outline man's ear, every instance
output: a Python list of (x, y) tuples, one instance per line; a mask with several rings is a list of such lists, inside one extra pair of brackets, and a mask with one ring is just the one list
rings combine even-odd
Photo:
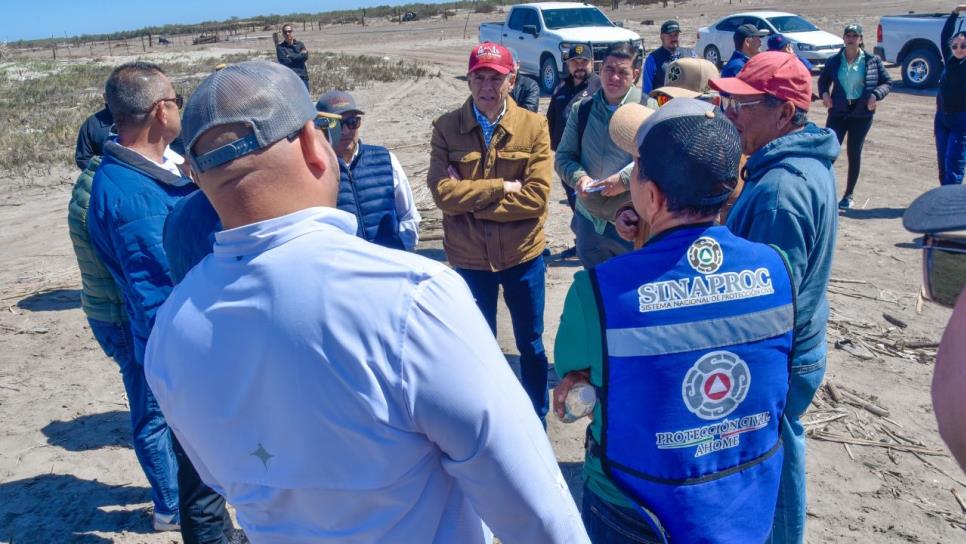
[(512, 72), (511, 72), (508, 78), (511, 88), (516, 85), (515, 84), (518, 76), (518, 74), (516, 71)]
[(335, 167), (332, 163), (331, 159), (334, 155), (329, 143), (319, 130), (315, 129), (314, 122), (310, 120), (302, 127), (299, 138), (299, 141), (304, 159), (311, 170), (324, 173), (329, 169)]

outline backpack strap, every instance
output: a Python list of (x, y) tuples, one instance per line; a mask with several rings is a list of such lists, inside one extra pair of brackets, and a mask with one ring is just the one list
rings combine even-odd
[(587, 125), (589, 121), (591, 111), (593, 103), (592, 96), (582, 100), (578, 108), (577, 115), (578, 145), (582, 146), (582, 139)]

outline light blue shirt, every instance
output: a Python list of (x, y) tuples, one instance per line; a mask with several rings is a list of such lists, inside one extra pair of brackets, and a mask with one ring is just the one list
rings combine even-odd
[(866, 75), (866, 61), (865, 56), (861, 51), (855, 61), (851, 63), (846, 60), (844, 49), (841, 53), (842, 57), (838, 72), (838, 80), (845, 94), (847, 100), (855, 100), (860, 99), (865, 89)]
[(485, 147), (489, 148), (493, 133), (496, 127), (506, 112), (506, 102), (504, 102), (503, 108), (500, 114), (495, 121), (491, 122), (488, 119), (483, 113), (478, 110), (474, 103), (472, 105), (474, 114), (481, 128), (484, 139)]
[(559, 470), (545, 432), (461, 278), (444, 265), (410, 253), (387, 249), (357, 238), (354, 216), (332, 208), (311, 208), (285, 216), (217, 233), (214, 251), (190, 271), (161, 308), (147, 349), (146, 377), (170, 425), (204, 481), (229, 500), (252, 543), (489, 543), (489, 528), (505, 542), (538, 543), (589, 542), (577, 510)]

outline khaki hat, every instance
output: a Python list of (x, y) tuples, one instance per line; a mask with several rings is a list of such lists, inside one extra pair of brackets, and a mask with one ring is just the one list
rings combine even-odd
[(665, 86), (685, 88), (700, 93), (709, 92), (709, 79), (719, 77), (719, 72), (713, 63), (704, 59), (687, 57), (672, 61), (668, 66), (665, 73)]
[(665, 86), (653, 90), (649, 93), (649, 97), (656, 98), (660, 95), (666, 95), (672, 99), (677, 98), (698, 98), (702, 93), (681, 87), (669, 86)]
[(639, 158), (637, 134), (640, 126), (656, 111), (652, 109), (637, 103), (630, 103), (622, 106), (615, 111), (609, 124), (609, 135), (617, 146), (634, 157)]

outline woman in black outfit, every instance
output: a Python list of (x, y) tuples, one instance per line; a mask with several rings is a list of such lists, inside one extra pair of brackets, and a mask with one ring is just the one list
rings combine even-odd
[(853, 194), (859, 175), (861, 163), (861, 154), (865, 139), (870, 129), (877, 104), (891, 91), (892, 81), (879, 58), (864, 51), (861, 25), (849, 24), (844, 28), (843, 37), (846, 46), (836, 55), (828, 59), (820, 75), (818, 84), (819, 93), (829, 111), (826, 127), (834, 130), (841, 145), (847, 134), (848, 177), (845, 193), (839, 204), (839, 209), (850, 209), (853, 204)]
[(966, 10), (966, 5), (961, 5), (954, 9), (947, 19), (942, 31), (941, 38), (945, 67), (940, 80), (940, 86), (937, 98), (937, 111), (934, 122), (934, 130), (937, 152), (939, 180), (941, 184), (962, 184), (966, 165), (966, 32), (956, 30), (959, 14)]

